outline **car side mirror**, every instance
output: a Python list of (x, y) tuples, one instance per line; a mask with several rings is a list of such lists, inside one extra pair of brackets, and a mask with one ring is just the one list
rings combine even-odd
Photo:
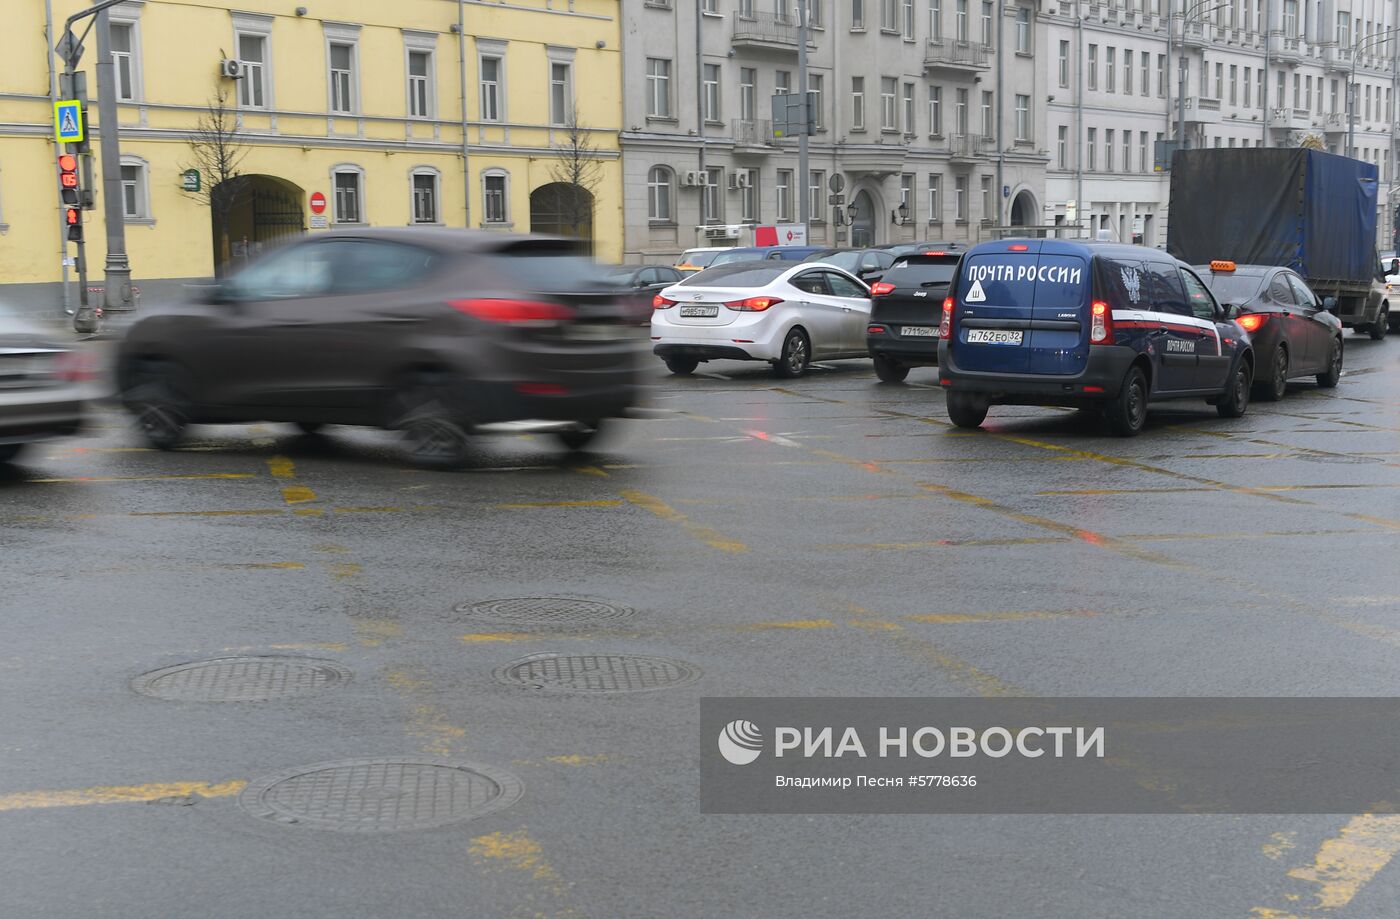
[(1221, 321), (1229, 321), (1235, 318), (1238, 312), (1237, 308), (1234, 304), (1228, 303), (1224, 303), (1219, 306), (1219, 313)]
[(866, 269), (860, 273), (859, 277), (866, 282), (871, 283), (878, 281), (882, 278), (884, 272), (880, 269)]
[(1335, 312), (1337, 305), (1337, 298), (1330, 296), (1322, 298), (1322, 308), (1328, 312)]

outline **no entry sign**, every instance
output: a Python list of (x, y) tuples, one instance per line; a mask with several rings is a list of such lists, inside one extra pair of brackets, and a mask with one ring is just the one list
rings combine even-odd
[(310, 210), (317, 215), (324, 213), (327, 206), (327, 200), (323, 193), (317, 191), (310, 196), (309, 203)]

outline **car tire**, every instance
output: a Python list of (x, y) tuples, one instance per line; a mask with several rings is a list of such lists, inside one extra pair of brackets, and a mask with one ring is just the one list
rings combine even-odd
[(1335, 388), (1338, 384), (1341, 377), (1344, 351), (1342, 339), (1338, 336), (1333, 338), (1327, 368), (1324, 372), (1316, 375), (1316, 383), (1321, 388)]
[(665, 359), (665, 363), (668, 369), (671, 373), (676, 375), (685, 376), (693, 374), (699, 364), (698, 359), (674, 357)]
[(22, 443), (14, 444), (0, 444), (0, 464), (11, 462), (18, 457), (27, 445)]
[(881, 355), (873, 355), (874, 369), (880, 381), (884, 383), (901, 383), (906, 379), (910, 371), (910, 367), (898, 363)]
[(1388, 308), (1383, 308), (1379, 314), (1376, 322), (1369, 327), (1369, 334), (1371, 339), (1377, 341), (1383, 340), (1387, 334), (1389, 326), (1389, 319)]
[(1262, 401), (1272, 402), (1281, 400), (1285, 395), (1290, 363), (1287, 348), (1279, 344), (1274, 350), (1272, 357), (1268, 364), (1269, 376), (1267, 380), (1254, 382), (1254, 397)]
[(580, 451), (584, 449), (601, 434), (603, 427), (602, 420), (580, 421), (573, 429), (554, 432), (557, 438), (569, 451)]
[(1126, 374), (1116, 397), (1108, 402), (1105, 407), (1105, 418), (1112, 433), (1117, 436), (1128, 437), (1137, 435), (1145, 424), (1148, 411), (1149, 389), (1146, 376), (1139, 366), (1132, 366)]
[(948, 393), (946, 399), (946, 410), (951, 421), (959, 428), (974, 429), (979, 428), (985, 420), (990, 406), (986, 398), (970, 393), (953, 391)]
[(176, 368), (171, 364), (163, 362), (151, 362), (140, 368), (133, 375), (130, 387), (121, 399), (135, 417), (138, 428), (146, 441), (158, 450), (167, 451), (175, 449), (184, 439), (188, 428), (190, 413), (189, 403), (182, 390)]
[(810, 341), (804, 330), (795, 326), (785, 338), (780, 358), (774, 365), (774, 373), (781, 378), (795, 378), (803, 376), (809, 368), (811, 352)]
[(1248, 364), (1241, 360), (1229, 385), (1216, 405), (1218, 414), (1224, 418), (1238, 418), (1244, 415), (1248, 408), (1251, 389), (1252, 375)]
[(450, 410), (443, 383), (433, 379), (415, 379), (404, 382), (396, 397), (396, 416), (391, 427), (402, 432), (409, 461), (423, 469), (446, 470), (462, 467), (470, 455), (470, 438), (465, 426)]
[(304, 434), (309, 435), (314, 435), (320, 432), (324, 427), (324, 423), (320, 422), (298, 421), (300, 422), (294, 422), (294, 426)]

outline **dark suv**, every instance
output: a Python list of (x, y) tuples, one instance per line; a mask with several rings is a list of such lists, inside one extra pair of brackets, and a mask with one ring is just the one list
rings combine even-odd
[(426, 466), (454, 466), (466, 458), (468, 433), (486, 424), (522, 420), (543, 421), (569, 448), (582, 448), (608, 419), (625, 413), (639, 398), (639, 333), (616, 289), (574, 241), (447, 229), (404, 228), (321, 233), (276, 250), (197, 300), (148, 315), (133, 326), (119, 348), (117, 371), (121, 398), (153, 445), (167, 450), (179, 442), (189, 422), (283, 421), (311, 432), (326, 424), (365, 425), (404, 430), (413, 459)]
[(956, 253), (936, 250), (900, 257), (882, 279), (871, 286), (872, 308), (867, 333), (867, 343), (879, 380), (892, 383), (903, 381), (913, 366), (936, 365), (938, 354), (938, 329), (944, 300), (960, 256)]

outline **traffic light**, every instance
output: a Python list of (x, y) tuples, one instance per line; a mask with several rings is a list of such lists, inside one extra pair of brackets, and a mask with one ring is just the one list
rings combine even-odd
[(61, 200), (65, 209), (65, 220), (68, 232), (67, 236), (70, 241), (82, 241), (82, 220), (80, 187), (78, 173), (78, 158), (72, 154), (64, 153), (59, 156), (58, 161), (60, 172), (60, 184)]

